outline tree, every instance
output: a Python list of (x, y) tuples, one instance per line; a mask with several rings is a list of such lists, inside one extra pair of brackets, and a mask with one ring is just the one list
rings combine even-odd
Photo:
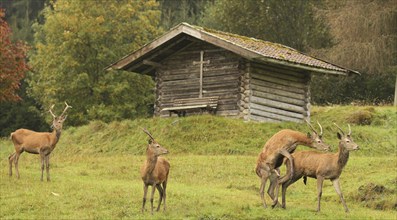
[(0, 5), (4, 4), (7, 12), (5, 18), (5, 19), (9, 25), (13, 32), (12, 39), (13, 42), (18, 40), (27, 42), (29, 44), (33, 44), (33, 31), (31, 27), (34, 22), (38, 19), (38, 15), (40, 11), (44, 8), (45, 3), (49, 3), (49, 0), (20, 0), (16, 1), (12, 0), (4, 0)]
[(53, 103), (61, 103), (66, 100), (74, 107), (67, 121), (74, 125), (82, 124), (90, 120), (96, 119), (108, 121), (148, 115), (150, 108), (149, 103), (153, 103), (153, 97), (151, 89), (155, 86), (150, 77), (124, 72), (106, 72), (104, 68), (121, 57), (145, 44), (161, 33), (159, 26), (160, 14), (157, 3), (153, 0), (135, 0), (113, 1), (104, 0), (96, 1), (79, 1), (57, 0), (43, 10), (44, 24), (35, 24), (35, 51), (30, 57), (35, 72), (29, 76), (30, 93), (45, 106), (49, 106)]
[(316, 103), (334, 102), (335, 103), (348, 103), (354, 101), (359, 101), (367, 103), (374, 104), (385, 102), (392, 102), (393, 98), (394, 81), (397, 74), (397, 5), (395, 0), (371, 1), (373, 0), (349, 1), (341, 1), (327, 0), (322, 7), (318, 7), (317, 14), (325, 15), (327, 23), (329, 23), (331, 32), (336, 43), (331, 47), (318, 50), (312, 50), (310, 53), (337, 64), (359, 71), (363, 75), (354, 77), (340, 78), (329, 77), (323, 78), (315, 78), (312, 89), (313, 99)]
[(5, 12), (4, 10), (0, 8), (0, 85), (0, 102), (11, 101), (16, 101), (21, 100), (17, 93), (20, 86), (20, 82), (24, 77), (27, 70), (28, 72), (28, 66), (26, 62), (26, 55), (28, 48), (24, 43), (20, 42), (12, 43), (10, 37), (11, 39), (11, 30), (8, 25), (6, 21), (4, 20)]
[(177, 0), (179, 1), (173, 0), (157, 0), (160, 4), (161, 16), (161, 24), (163, 28), (167, 30), (182, 22), (186, 22), (190, 24), (199, 24), (201, 18), (206, 5), (213, 2), (215, 0)]
[(279, 0), (249, 0), (245, 1), (237, 0), (220, 0), (208, 5), (202, 20), (204, 26), (216, 29), (265, 40), (286, 45), (302, 51), (306, 51), (311, 48), (321, 48), (331, 46), (331, 39), (328, 32), (328, 28), (323, 21), (321, 16), (314, 15), (313, 4), (317, 1), (301, 1)]

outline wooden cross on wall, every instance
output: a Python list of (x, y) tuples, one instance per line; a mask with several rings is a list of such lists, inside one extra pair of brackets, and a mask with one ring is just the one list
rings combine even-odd
[(199, 98), (202, 98), (203, 90), (203, 64), (209, 64), (210, 62), (210, 60), (204, 61), (203, 57), (204, 55), (204, 51), (200, 51), (200, 61), (193, 61), (193, 65), (201, 64), (200, 65), (200, 87)]

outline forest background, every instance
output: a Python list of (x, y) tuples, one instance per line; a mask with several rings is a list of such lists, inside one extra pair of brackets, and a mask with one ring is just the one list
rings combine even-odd
[(152, 115), (154, 81), (149, 77), (134, 73), (105, 71), (105, 67), (123, 56), (160, 36), (178, 23), (183, 22), (279, 43), (289, 46), (305, 53), (360, 72), (361, 76), (338, 77), (328, 76), (314, 76), (311, 85), (312, 104), (319, 105), (342, 104), (358, 104), (381, 105), (393, 103), (397, 71), (397, 5), (395, 0), (308, 0), (304, 1), (280, 0), (132, 0), (113, 1), (101, 0), (92, 1), (48, 0), (0, 0), (0, 25), (0, 136), (8, 136), (10, 132), (22, 127), (38, 131), (48, 131), (48, 116), (47, 111), (50, 105), (56, 103), (59, 110), (63, 107), (60, 103), (67, 101), (72, 105), (74, 110), (68, 119), (68, 125), (77, 126), (96, 120), (107, 122), (147, 117)]

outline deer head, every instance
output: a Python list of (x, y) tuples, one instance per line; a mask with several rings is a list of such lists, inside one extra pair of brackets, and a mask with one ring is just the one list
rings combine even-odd
[(335, 122), (334, 125), (339, 129), (341, 133), (337, 132), (337, 136), (340, 141), (339, 143), (341, 147), (342, 146), (346, 149), (350, 151), (355, 150), (359, 150), (359, 146), (353, 140), (351, 136), (351, 128), (349, 123), (348, 125), (349, 131), (347, 135), (344, 132)]
[(69, 105), (65, 102), (66, 107), (65, 108), (60, 116), (57, 117), (52, 111), (55, 105), (54, 104), (50, 107), (49, 111), (50, 113), (53, 117), (53, 122), (51, 127), (56, 130), (58, 130), (58, 131), (62, 129), (63, 123), (66, 120), (67, 116), (67, 114), (65, 117), (66, 110), (73, 107)]
[(169, 153), (168, 152), (168, 150), (160, 145), (159, 143), (155, 141), (155, 140), (148, 130), (146, 128), (142, 128), (143, 130), (150, 138), (148, 142), (148, 144), (147, 151), (153, 152), (152, 153), (156, 156), (158, 156)]
[(322, 139), (323, 131), (323, 129), (320, 123), (317, 120), (317, 123), (320, 129), (320, 133), (314, 129), (310, 122), (305, 119), (306, 122), (309, 127), (312, 131), (312, 133), (308, 133), (307, 135), (312, 141), (312, 146), (317, 149), (320, 150), (328, 151), (330, 150), (330, 146), (324, 143)]

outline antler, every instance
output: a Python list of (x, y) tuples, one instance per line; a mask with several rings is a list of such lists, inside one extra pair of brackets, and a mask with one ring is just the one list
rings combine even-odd
[(49, 111), (51, 115), (52, 115), (55, 120), (56, 116), (52, 111), (52, 110), (55, 105), (54, 103), (50, 108)]
[(351, 130), (350, 124), (348, 124), (349, 131), (348, 136), (351, 136), (352, 131)]
[(322, 136), (323, 134), (323, 129), (320, 123), (317, 121), (317, 125), (318, 124), (320, 128), (320, 132), (319, 136)]
[[(340, 130), (343, 135), (345, 135), (344, 131), (335, 123), (333, 124)], [(349, 134), (351, 132), (350, 128), (350, 124), (349, 127)]]
[(151, 135), (149, 131), (145, 128), (142, 128), (143, 131), (153, 140), (154, 140), (153, 136)]
[(73, 107), (69, 105), (68, 105), (66, 101), (65, 100), (65, 104), (66, 106), (60, 117), (62, 117), (67, 110), (68, 109)]
[[(319, 134), (317, 132), (311, 124), (307, 119), (304, 119), (308, 125), (314, 133)], [(321, 126), (320, 125), (320, 127), (321, 127)]]

